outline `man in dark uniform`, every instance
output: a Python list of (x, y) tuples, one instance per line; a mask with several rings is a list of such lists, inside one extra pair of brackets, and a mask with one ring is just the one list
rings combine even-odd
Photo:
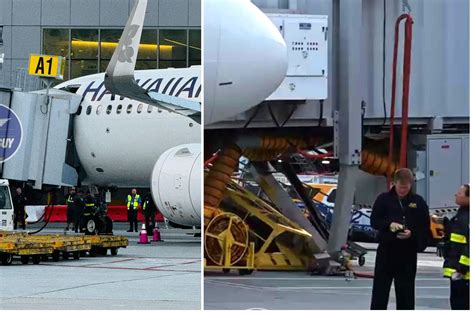
[(147, 231), (148, 236), (153, 234), (153, 229), (155, 226), (155, 218), (157, 210), (157, 209), (150, 193), (148, 193), (144, 200), (143, 205), (143, 209), (145, 220), (145, 224)]
[(391, 284), (394, 279), (397, 309), (411, 310), (415, 308), (415, 279), (417, 268), (417, 253), (425, 250), (429, 240), (429, 234), (430, 222), (428, 206), (421, 196), (412, 193), (413, 174), (408, 168), (396, 170), (393, 180), (394, 185), (391, 190), (378, 196), (373, 206), (371, 217), (371, 226), (378, 231), (378, 237), (379, 245), (377, 250), (372, 294), (371, 309), (387, 309)]
[(458, 191), (455, 196), (455, 201), (460, 207), (456, 215), (450, 220), (445, 223), (445, 235), (443, 253), (445, 259), (443, 267), (443, 273), (444, 277), (450, 278), (450, 302), (452, 310), (469, 310), (469, 297), (470, 292), (469, 285), (470, 274), (469, 269), (470, 265), (469, 248), (469, 185), (465, 184)]
[(25, 207), (27, 200), (26, 196), (22, 193), (22, 188), (18, 187), (16, 190), (16, 194), (13, 198), (14, 212), (14, 229), (16, 230), (19, 222), (22, 229), (25, 230), (26, 228), (26, 216)]
[(71, 224), (71, 227), (75, 225), (75, 212), (74, 199), (76, 194), (76, 190), (73, 186), (70, 190), (66, 200), (67, 206), (67, 224), (65, 230), (68, 231)]

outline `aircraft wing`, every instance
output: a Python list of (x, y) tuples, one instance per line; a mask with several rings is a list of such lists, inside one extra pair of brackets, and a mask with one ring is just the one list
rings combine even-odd
[(137, 84), (134, 77), (134, 72), (145, 15), (146, 10), (147, 0), (137, 0), (122, 34), (118, 45), (115, 50), (106, 70), (104, 81), (106, 89), (113, 93), (149, 104), (153, 105), (161, 109), (176, 113), (188, 117), (201, 124), (201, 107), (200, 102), (184, 99), (154, 92), (150, 93)]

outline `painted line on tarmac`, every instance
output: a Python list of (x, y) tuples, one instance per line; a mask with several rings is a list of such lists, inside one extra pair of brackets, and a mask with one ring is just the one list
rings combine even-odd
[[(368, 289), (372, 289), (372, 286), (356, 287), (342, 287), (338, 286), (328, 287), (314, 287), (308, 286), (310, 287), (277, 287), (273, 288), (269, 287), (260, 287), (261, 289), (280, 290), (355, 290), (362, 289), (366, 290)], [(449, 287), (429, 286), (422, 287), (418, 286), (416, 288), (417, 290), (426, 289), (432, 290), (433, 289), (443, 289), (441, 290), (449, 289)]]
[[(303, 281), (327, 281), (325, 280), (334, 281), (357, 281), (362, 280), (369, 281), (373, 281), (373, 279), (363, 278), (356, 278), (358, 279), (350, 278), (347, 279), (342, 277), (338, 278), (334, 277), (320, 277), (316, 276), (300, 277), (274, 277), (276, 278), (268, 277), (232, 277), (218, 276), (212, 277), (214, 276), (206, 277), (204, 278), (211, 278), (217, 280), (239, 280), (237, 281), (245, 280), (274, 280), (291, 281), (295, 280), (298, 281), (302, 280)], [(439, 278), (440, 279), (432, 278), (417, 278), (416, 281), (447, 281), (447, 279)]]
[(145, 268), (146, 269), (156, 269), (160, 268), (173, 267), (181, 265), (187, 265), (192, 264), (199, 263), (202, 261), (200, 260), (192, 260), (194, 261), (189, 261), (180, 263), (172, 264), (163, 265), (153, 266)]
[[(359, 286), (353, 287), (331, 286), (311, 286), (289, 287), (270, 287), (264, 286), (246, 285), (228, 282), (221, 281), (217, 281), (205, 279), (205, 282), (208, 283), (238, 288), (254, 290), (279, 291), (284, 290), (288, 291), (297, 290), (342, 290), (340, 291), (347, 290), (358, 290), (362, 289), (365, 290), (372, 289), (372, 286)], [(447, 286), (417, 286), (416, 289), (418, 290), (427, 289), (431, 290), (435, 289), (437, 290), (439, 289), (446, 290), (450, 288)]]
[(100, 263), (96, 263), (84, 265), (80, 265), (83, 266), (97, 266), (111, 264), (123, 262), (136, 260), (136, 258), (129, 258), (125, 259), (122, 259), (118, 260), (108, 261)]
[(195, 273), (199, 273), (202, 271), (198, 270), (199, 271), (193, 270), (189, 270), (159, 269), (149, 269), (143, 268), (125, 267), (99, 266), (79, 265), (73, 266), (75, 265), (50, 264), (42, 263), (44, 264), (40, 264), (44, 266), (56, 267), (77, 268), (92, 269), (96, 269), (117, 270), (140, 271), (152, 271), (159, 272), (157, 271), (166, 272), (180, 272)]

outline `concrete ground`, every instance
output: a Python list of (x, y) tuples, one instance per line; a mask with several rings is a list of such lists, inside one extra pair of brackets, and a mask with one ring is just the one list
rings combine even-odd
[[(260, 309), (283, 310), (293, 309), (298, 310), (363, 310), (369, 309), (370, 305), (372, 285), (372, 279), (362, 278), (355, 279), (351, 278), (314, 276), (304, 272), (270, 272), (258, 271), (248, 276), (240, 276), (235, 272), (225, 275), (219, 272), (205, 273), (204, 286), (204, 309)], [(441, 273), (442, 259), (436, 256), (434, 248), (429, 248), (425, 253), (419, 254), (416, 287), (416, 309), (450, 309), (449, 302), (449, 280), (443, 279)], [(363, 243), (362, 245), (371, 249), (366, 256), (366, 265), (354, 269), (365, 272), (372, 272), (375, 262), (375, 249), (377, 245)], [(392, 288), (388, 309), (395, 309), (395, 294)]]
[[(141, 245), (137, 245), (138, 237), (137, 233), (122, 232), (129, 226), (119, 223), (114, 228), (115, 235), (126, 235), (129, 239), (129, 247), (120, 249), (117, 256), (83, 257), (79, 260), (61, 260), (56, 263), (50, 260), (39, 265), (24, 265), (17, 259), (9, 266), (0, 266), (0, 309), (75, 309), (79, 310), (96, 309), (201, 309), (201, 239), (193, 237), (192, 230), (168, 229), (160, 228), (164, 242)], [(52, 224), (42, 233), (61, 233), (64, 225)], [(30, 226), (31, 231), (36, 226)]]

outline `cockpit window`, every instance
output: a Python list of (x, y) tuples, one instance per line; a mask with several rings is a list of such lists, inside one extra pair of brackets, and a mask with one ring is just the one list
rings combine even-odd
[(108, 105), (106, 111), (107, 114), (110, 114), (112, 111), (112, 105)]
[(121, 113), (122, 109), (122, 105), (121, 104), (117, 106), (117, 108), (116, 113), (119, 114)]
[(130, 103), (127, 107), (127, 111), (126, 109), (127, 114), (130, 114), (132, 111), (133, 105), (131, 104)]
[(70, 85), (60, 88), (60, 90), (65, 91), (76, 94), (77, 92), (81, 86), (80, 84), (73, 84), (71, 85)]

